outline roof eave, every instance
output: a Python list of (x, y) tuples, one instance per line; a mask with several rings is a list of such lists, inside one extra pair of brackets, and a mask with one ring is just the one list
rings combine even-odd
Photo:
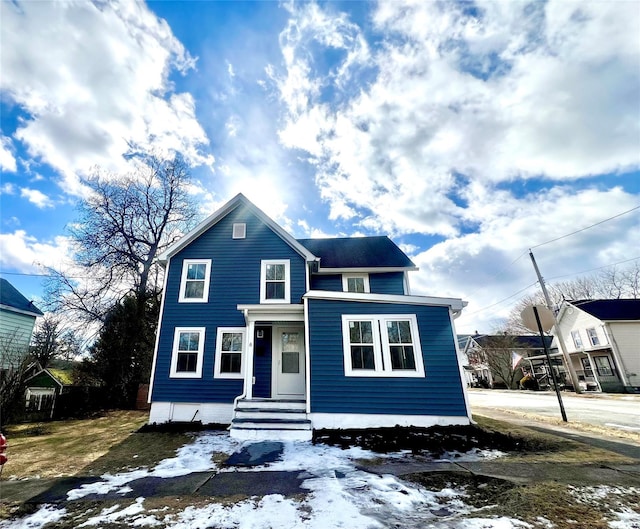
[(396, 272), (417, 271), (420, 269), (416, 266), (406, 267), (348, 267), (332, 268), (319, 266), (317, 273), (322, 274), (354, 273), (381, 273)]

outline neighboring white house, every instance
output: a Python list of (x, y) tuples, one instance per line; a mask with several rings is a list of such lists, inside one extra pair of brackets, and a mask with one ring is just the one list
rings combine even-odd
[(580, 379), (587, 382), (594, 382), (605, 392), (640, 392), (640, 299), (607, 299), (597, 300), (564, 301), (557, 318), (567, 350)]
[(16, 368), (27, 354), (36, 319), (44, 314), (31, 302), (27, 299), (5, 279), (0, 279), (0, 375), (5, 371)]

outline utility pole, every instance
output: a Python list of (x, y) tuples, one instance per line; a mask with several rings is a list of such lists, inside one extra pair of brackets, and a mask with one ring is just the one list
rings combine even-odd
[(570, 375), (575, 392), (579, 394), (582, 393), (579, 384), (577, 374), (573, 366), (568, 352), (566, 348), (563, 336), (561, 330), (555, 317), (555, 312), (543, 278), (541, 275), (533, 254), (530, 248), (529, 254), (539, 282), (548, 308), (554, 315), (554, 320), (555, 322), (553, 332), (557, 337), (563, 357), (565, 365)]

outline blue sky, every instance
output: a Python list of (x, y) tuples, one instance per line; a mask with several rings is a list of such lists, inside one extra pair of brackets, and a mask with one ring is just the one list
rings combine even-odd
[[(525, 250), (640, 206), (640, 11), (638, 2), (258, 2), (129, 2), (89, 3), (79, 2), (1, 2), (1, 93), (0, 274), (32, 299), (42, 295), (41, 264), (58, 267), (70, 255), (65, 227), (75, 219), (74, 204), (82, 194), (82, 179), (97, 167), (116, 172), (127, 170), (127, 142), (158, 152), (183, 152), (195, 177), (194, 196), (206, 216), (240, 191), (297, 237), (389, 234), (421, 268), (410, 279), (415, 294), (462, 297), (470, 303), (457, 325), (460, 332), (491, 332), (518, 299), (515, 292), (533, 292), (535, 277)], [(570, 279), (586, 271), (640, 257), (640, 209), (535, 250), (544, 277)]]

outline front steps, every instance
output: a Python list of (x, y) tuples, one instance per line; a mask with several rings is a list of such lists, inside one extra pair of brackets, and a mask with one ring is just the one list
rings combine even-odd
[(230, 436), (242, 440), (297, 440), (306, 441), (312, 439), (312, 425), (306, 414), (306, 405), (304, 400), (253, 399), (249, 400), (243, 399), (238, 401), (230, 429)]

